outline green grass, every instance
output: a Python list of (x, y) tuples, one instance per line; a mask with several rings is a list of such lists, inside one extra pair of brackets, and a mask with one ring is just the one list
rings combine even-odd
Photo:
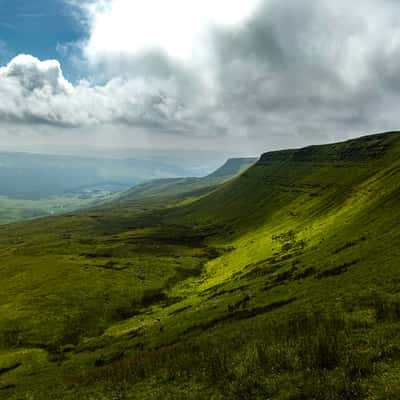
[(72, 193), (61, 196), (55, 196), (39, 200), (32, 200), (16, 199), (3, 196), (0, 196), (0, 224), (6, 224), (42, 217), (70, 212), (79, 209), (96, 206), (97, 205), (111, 200), (116, 197), (116, 195), (106, 194), (95, 194), (84, 196)]
[(140, 188), (141, 192), (114, 203), (66, 215), (0, 227), (1, 282), (0, 303), (0, 398), (9, 399), (291, 399), (400, 399), (400, 294), (398, 277), (400, 254), (400, 133), (388, 133), (339, 144), (268, 153), (237, 178), (193, 195), (193, 181), (182, 191), (168, 181)]
[(176, 202), (189, 202), (212, 191), (222, 184), (230, 180), (243, 172), (256, 162), (257, 160), (253, 158), (234, 158), (227, 161), (227, 162), (211, 174), (207, 176), (199, 178), (182, 178), (160, 179), (152, 180), (136, 186), (120, 195), (120, 200), (132, 200), (151, 201), (160, 204), (167, 202), (176, 205)]

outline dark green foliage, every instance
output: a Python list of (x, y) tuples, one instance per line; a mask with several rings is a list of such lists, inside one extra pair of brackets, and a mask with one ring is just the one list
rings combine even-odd
[(350, 262), (345, 263), (337, 266), (326, 269), (317, 274), (317, 278), (319, 279), (327, 277), (339, 275), (348, 271), (349, 268), (359, 263), (360, 261), (361, 260), (357, 259)]
[(281, 388), (287, 388), (287, 393), (282, 398), (295, 398), (340, 399), (345, 398), (360, 399), (367, 394), (361, 380), (374, 374), (374, 358), (380, 352), (379, 348), (372, 348), (367, 352), (360, 352), (362, 345), (353, 334), (354, 328), (351, 323), (344, 321), (342, 314), (338, 315), (315, 311), (299, 314), (294, 314), (286, 321), (254, 322), (252, 332), (244, 331), (235, 335), (228, 334), (222, 343), (217, 336), (206, 335), (180, 344), (161, 348), (156, 351), (141, 352), (128, 360), (123, 360), (104, 370), (85, 374), (84, 381), (85, 385), (106, 379), (108, 385), (117, 385), (124, 381), (129, 385), (155, 376), (164, 376), (163, 380), (170, 381), (180, 384), (194, 379), (202, 384), (214, 386), (223, 398), (261, 398), (266, 395), (273, 396), (282, 392)]
[(379, 321), (393, 321), (400, 322), (400, 294), (393, 295), (387, 294), (378, 294), (373, 300), (373, 305), (376, 311), (376, 319)]

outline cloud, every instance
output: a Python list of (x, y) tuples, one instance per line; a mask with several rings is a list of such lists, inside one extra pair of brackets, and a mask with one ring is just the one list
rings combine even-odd
[(149, 129), (174, 129), (179, 130), (179, 124), (184, 125), (184, 111), (181, 104), (173, 97), (167, 94), (175, 91), (173, 82), (137, 79), (124, 80), (117, 77), (102, 85), (92, 85), (86, 81), (81, 81), (74, 85), (67, 81), (64, 77), (59, 62), (55, 60), (42, 61), (30, 55), (20, 55), (11, 60), (7, 66), (0, 68), (0, 90), (4, 100), (0, 105), (0, 117), (5, 120), (23, 123), (38, 123), (64, 127), (74, 127), (112, 123), (119, 124), (143, 126)]
[(280, 147), (339, 139), (372, 131), (397, 128), (397, 103), (400, 92), (398, 75), (400, 58), (399, 3), (389, 0), (378, 3), (366, 0), (345, 1), (279, 0), (263, 0), (252, 2), (236, 2), (238, 9), (234, 10), (231, 2), (219, 1), (214, 9), (208, 2), (183, 1), (163, 2), (153, 0), (144, 6), (129, 0), (92, 1), (87, 9), (89, 32), (88, 40), (83, 43), (84, 54), (92, 67), (97, 68), (107, 76), (156, 76), (160, 80), (173, 78), (176, 84), (176, 96), (185, 105), (189, 122), (186, 129), (227, 137), (239, 142), (239, 138), (273, 147)]
[[(244, 130), (249, 137), (263, 137), (278, 146), (290, 145), (294, 142), (315, 142), (342, 138), (375, 130), (393, 129), (397, 127), (397, 108), (386, 86), (395, 76), (394, 71), (399, 71), (399, 35), (391, 7), (387, 7), (384, 12), (370, 2), (356, 2), (349, 5), (340, 1), (333, 3), (297, 0), (289, 2), (267, 1), (255, 17), (244, 27), (239, 30), (228, 30), (220, 32), (214, 39), (219, 57), (220, 102), (232, 117), (231, 125)], [(393, 93), (397, 99), (400, 93), (396, 88)], [(364, 12), (359, 14), (361, 6)]]
[(42, 61), (30, 55), (21, 54), (10, 61), (10, 63), (5, 67), (0, 68), (0, 78), (11, 81), (14, 80), (22, 90), (29, 92), (44, 90), (50, 90), (52, 94), (67, 93), (72, 90), (72, 85), (66, 81), (61, 70), (60, 62), (54, 60)]
[(55, 128), (109, 127), (126, 132), (134, 143), (136, 137), (146, 135), (154, 142), (162, 142), (162, 135), (172, 135), (178, 147), (184, 138), (195, 146), (245, 148), (259, 150), (324, 142), (371, 132), (398, 128), (397, 105), (400, 99), (400, 5), (394, 1), (354, 0), (351, 4), (347, 1), (277, 0), (229, 1), (150, 0), (146, 2), (127, 0), (92, 0), (84, 2), (69, 1), (80, 9), (79, 17), (87, 30), (87, 36), (80, 42), (81, 56), (86, 67), (87, 80), (73, 83), (66, 81), (58, 61), (40, 61), (31, 56), (19, 56), (0, 70), (0, 92), (5, 100), (0, 103), (0, 117), (10, 123), (51, 125)]
[(201, 1), (173, 0), (168, 1), (152, 0), (142, 1), (120, 0), (105, 1), (101, 0), (87, 3), (84, 6), (89, 17), (90, 25), (90, 36), (85, 49), (88, 57), (94, 61), (112, 54), (139, 54), (144, 52), (158, 50), (175, 59), (188, 62), (197, 57), (202, 57), (205, 36), (210, 26), (235, 26), (250, 16), (259, 2), (258, 0), (237, 0), (233, 2), (229, 0), (205, 0)]

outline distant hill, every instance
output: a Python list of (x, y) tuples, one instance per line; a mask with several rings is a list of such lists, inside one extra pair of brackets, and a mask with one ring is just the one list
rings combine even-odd
[(399, 282), (400, 236), (400, 132), (390, 132), (333, 144), (265, 153), (254, 165), (210, 190), (210, 182), (221, 177), (203, 178), (205, 186), (194, 188), (194, 181), (170, 180), (151, 182), (133, 190), (128, 198), (92, 209), (0, 227), (0, 282), (0, 399), (38, 398), (45, 400), (115, 399), (140, 400), (171, 399), (383, 400), (400, 398), (400, 295)]
[[(179, 167), (175, 167), (171, 164), (157, 161), (124, 159), (87, 159), (76, 157), (21, 154), (0, 154), (0, 159), (4, 160), (0, 166), (0, 181), (4, 183), (0, 188), (0, 224), (15, 222), (51, 215), (55, 215), (95, 206), (113, 201), (151, 199), (153, 203), (184, 197), (188, 199), (207, 193), (234, 176), (245, 168), (249, 161), (244, 159), (231, 160), (226, 164), (231, 164), (221, 176), (197, 178), (174, 178), (150, 179), (156, 176), (173, 176), (179, 172), (184, 173), (190, 173)], [(204, 169), (210, 168), (206, 165)]]
[(29, 200), (43, 199), (52, 196), (61, 195), (66, 192), (71, 192), (79, 189), (104, 186), (108, 188), (113, 187), (115, 191), (122, 191), (149, 179), (185, 176), (189, 174), (189, 170), (169, 162), (164, 162), (160, 159), (115, 159), (67, 156), (58, 156), (23, 153), (0, 153), (0, 196)]
[(244, 171), (258, 160), (255, 158), (233, 158), (228, 160), (225, 164), (209, 175), (205, 177), (197, 178), (186, 178), (166, 179), (152, 180), (136, 186), (122, 194), (119, 199), (122, 200), (136, 200), (146, 198), (170, 198), (170, 200), (174, 198), (190, 197), (194, 197), (205, 194), (211, 191), (221, 184), (238, 175)]
[(256, 162), (258, 158), (230, 158), (225, 164), (215, 171), (207, 177), (210, 178), (231, 177), (237, 175), (242, 172)]

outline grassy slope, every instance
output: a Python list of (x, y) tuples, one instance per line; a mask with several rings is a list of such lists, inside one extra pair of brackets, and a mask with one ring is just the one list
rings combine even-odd
[(237, 175), (243, 171), (256, 161), (256, 159), (248, 158), (241, 158), (239, 159), (230, 159), (224, 165), (209, 176), (198, 178), (181, 178), (159, 179), (149, 181), (139, 185), (121, 194), (104, 194), (103, 192), (87, 194), (77, 193), (68, 193), (39, 200), (28, 200), (5, 197), (0, 196), (0, 224), (7, 224), (30, 219), (52, 215), (62, 214), (84, 208), (94, 207), (100, 204), (106, 203), (116, 199), (123, 201), (130, 200), (150, 200), (154, 203), (165, 203), (166, 201), (173, 202), (174, 200), (189, 201), (210, 192), (223, 183)]
[(398, 262), (400, 254), (400, 160), (400, 134), (393, 133), (363, 138), (348, 143), (266, 154), (259, 162), (236, 179), (196, 201), (174, 207), (166, 200), (167, 207), (160, 208), (160, 202), (133, 200), (72, 215), (2, 227), (0, 233), (2, 291), (0, 295), (0, 386), (0, 398), (20, 398), (29, 394), (37, 398), (65, 399), (252, 398), (294, 399), (397, 399), (400, 395), (400, 296), (398, 292)]
[(211, 174), (207, 176), (199, 178), (176, 178), (152, 180), (136, 186), (119, 196), (121, 200), (141, 200), (146, 199), (165, 203), (167, 201), (171, 203), (175, 201), (189, 201), (212, 191), (222, 184), (243, 172), (258, 160), (252, 158), (235, 158), (227, 160), (227, 162)]

